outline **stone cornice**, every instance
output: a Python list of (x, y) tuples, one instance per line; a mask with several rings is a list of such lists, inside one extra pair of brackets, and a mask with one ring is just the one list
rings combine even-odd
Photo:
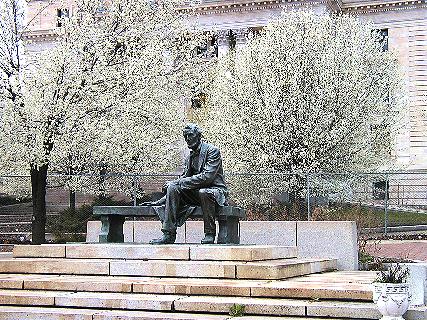
[(206, 15), (216, 14), (226, 12), (234, 12), (249, 11), (276, 8), (286, 5), (297, 6), (301, 6), (309, 4), (325, 4), (332, 12), (358, 12), (362, 13), (373, 12), (390, 11), (408, 9), (412, 9), (420, 7), (427, 7), (427, 0), (398, 1), (396, 0), (379, 0), (346, 2), (342, 0), (243, 0), (227, 1), (223, 0), (213, 1), (206, 1), (201, 0), (197, 1), (190, 1), (184, 6), (178, 9), (181, 11), (194, 12), (197, 14)]
[(55, 29), (50, 29), (46, 30), (36, 30), (28, 31), (23, 34), (23, 39), (27, 41), (38, 42), (42, 42), (48, 40), (53, 40), (57, 38), (58, 34), (57, 30)]
[(423, 8), (427, 7), (427, 0), (415, 0), (411, 1), (372, 1), (367, 3), (363, 3), (357, 4), (358, 3), (345, 4), (342, 9), (343, 12), (357, 12), (359, 13), (378, 12), (394, 11), (401, 10), (412, 9)]
[(281, 8), (285, 5), (290, 6), (300, 6), (326, 3), (326, 2), (330, 0), (251, 0), (238, 0), (234, 1), (210, 1), (206, 2), (202, 1), (199, 3), (190, 5), (190, 3), (178, 9), (180, 11), (189, 12), (187, 13), (194, 12), (200, 15), (209, 15), (227, 12), (237, 12), (259, 10), (268, 9)]

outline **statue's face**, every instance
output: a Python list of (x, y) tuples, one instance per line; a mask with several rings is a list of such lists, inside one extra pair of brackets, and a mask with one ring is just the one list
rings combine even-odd
[(183, 135), (189, 149), (196, 150), (199, 145), (200, 144), (201, 138), (200, 134), (192, 130), (185, 130), (183, 133)]

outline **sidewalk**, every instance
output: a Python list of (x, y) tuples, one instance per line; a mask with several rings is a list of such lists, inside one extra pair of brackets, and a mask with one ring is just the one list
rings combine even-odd
[(383, 240), (378, 243), (368, 243), (366, 247), (366, 251), (373, 256), (389, 258), (406, 259), (421, 261), (427, 262), (427, 240)]

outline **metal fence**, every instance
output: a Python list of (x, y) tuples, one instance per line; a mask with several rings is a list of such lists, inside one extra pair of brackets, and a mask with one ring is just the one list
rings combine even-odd
[[(371, 220), (362, 223), (365, 228), (381, 228), (386, 233), (396, 225), (427, 225), (427, 172), (373, 172), (363, 173), (226, 173), (226, 179), (230, 190), (229, 203), (247, 208), (248, 220), (366, 220), (369, 216)], [(143, 202), (157, 199), (162, 196), (161, 191), (162, 185), (167, 181), (177, 179), (179, 175), (169, 174), (108, 174), (104, 175), (48, 175), (46, 199), (48, 222), (61, 222), (61, 216), (70, 208), (74, 211), (83, 208), (89, 209), (91, 205), (137, 205)], [(0, 176), (0, 234), (17, 234), (30, 231), (32, 209), (30, 176)], [(64, 220), (63, 224), (70, 223)]]

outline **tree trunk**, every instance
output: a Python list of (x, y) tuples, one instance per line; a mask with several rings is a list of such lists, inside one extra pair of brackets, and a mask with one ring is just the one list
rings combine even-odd
[(69, 193), (69, 207), (72, 212), (75, 212), (76, 208), (76, 195), (75, 191), (70, 190)]
[(98, 182), (98, 194), (99, 198), (101, 198), (105, 197), (106, 193), (105, 186), (105, 181), (106, 177), (107, 169), (106, 167), (101, 167), (100, 170), (100, 174)]
[[(76, 195), (74, 190), (69, 190), (69, 209), (73, 212), (75, 212), (76, 208)], [(71, 176), (68, 178), (72, 179), (73, 172), (73, 168), (72, 165), (69, 166), (69, 170), (68, 174)], [(72, 163), (72, 157), (70, 153), (68, 156), (68, 158), (71, 164)]]
[(44, 165), (39, 167), (31, 166), (31, 175), (32, 197), (33, 207), (32, 230), (32, 244), (40, 244), (45, 243), (46, 208), (46, 200), (47, 172), (48, 166)]
[(307, 206), (306, 199), (302, 198), (299, 191), (292, 191), (294, 192), (290, 192), (289, 199), (290, 200), (286, 207), (288, 213), (291, 217), (292, 221), (294, 219), (296, 220), (303, 221), (307, 220)]

